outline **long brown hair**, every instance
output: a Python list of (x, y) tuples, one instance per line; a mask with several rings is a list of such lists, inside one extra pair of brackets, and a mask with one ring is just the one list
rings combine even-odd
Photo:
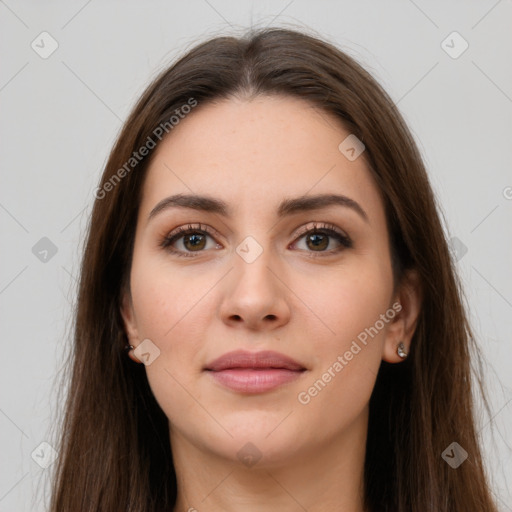
[[(398, 365), (382, 362), (371, 398), (364, 478), (366, 508), (371, 511), (414, 512), (495, 512), (476, 434), (472, 389), (472, 357), (478, 357), (463, 303), (463, 297), (438, 212), (438, 208), (418, 148), (392, 100), (371, 75), (352, 58), (333, 45), (311, 35), (287, 29), (263, 29), (241, 37), (217, 37), (196, 46), (152, 81), (127, 119), (111, 153), (101, 179), (89, 225), (81, 268), (72, 348), (70, 354), (69, 391), (62, 420), (51, 502), (51, 512), (120, 511), (142, 512), (172, 510), (176, 499), (176, 476), (172, 462), (167, 419), (150, 390), (144, 367), (130, 360), (123, 349), (127, 341), (120, 313), (121, 295), (129, 277), (137, 215), (144, 179), (153, 151), (133, 162), (134, 153), (156, 138), (159, 126), (172, 136), (172, 116), (195, 101), (198, 109), (207, 102), (236, 96), (246, 98), (266, 93), (299, 97), (334, 115), (365, 144), (365, 159), (383, 194), (390, 231), (394, 276), (397, 281), (408, 268), (418, 271), (424, 301), (408, 358)], [(454, 441), (466, 451), (469, 456), (456, 470), (441, 456)], [(477, 372), (476, 380), (485, 399), (481, 374)]]

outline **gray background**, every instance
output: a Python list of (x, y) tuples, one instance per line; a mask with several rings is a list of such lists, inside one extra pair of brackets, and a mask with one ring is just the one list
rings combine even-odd
[[(284, 0), (280, 1), (191, 0), (187, 2), (54, 1), (50, 2), (0, 0), (0, 49), (1, 154), (0, 224), (2, 232), (2, 263), (0, 267), (0, 294), (3, 370), (0, 377), (0, 416), (2, 463), (0, 467), (0, 511), (45, 511), (45, 490), (51, 469), (40, 466), (51, 462), (51, 448), (41, 442), (53, 443), (50, 428), (61, 403), (56, 393), (68, 338), (83, 232), (93, 201), (93, 192), (114, 139), (135, 100), (153, 76), (179, 54), (208, 36), (239, 32), (249, 26), (275, 25), (310, 29), (346, 50), (376, 77), (398, 105), (419, 144), (444, 213), (448, 236), (452, 238), (476, 336), (485, 356), (484, 366), (491, 395), (492, 418), (480, 408), (477, 418), (495, 494), (502, 511), (512, 511), (512, 343), (512, 287), (511, 260), (512, 181), (510, 144), (512, 140), (512, 1), (449, 1), (404, 0), (368, 2)], [(46, 30), (59, 46), (47, 59), (40, 56), (51, 49), (50, 36), (39, 36)], [(463, 41), (448, 35), (456, 30), (470, 46), (461, 55)]]

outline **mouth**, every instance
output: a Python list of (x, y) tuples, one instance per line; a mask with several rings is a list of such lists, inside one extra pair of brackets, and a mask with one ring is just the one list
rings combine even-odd
[(297, 379), (308, 370), (301, 364), (289, 357), (273, 351), (265, 351), (253, 353), (245, 351), (234, 351), (226, 354), (208, 364), (204, 369), (216, 382), (236, 392), (252, 394), (269, 391)]

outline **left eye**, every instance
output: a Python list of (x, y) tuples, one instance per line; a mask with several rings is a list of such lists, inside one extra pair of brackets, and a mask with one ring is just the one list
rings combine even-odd
[[(298, 240), (304, 239), (306, 247), (304, 250), (308, 250), (311, 252), (331, 252), (339, 250), (343, 247), (347, 248), (352, 246), (351, 240), (346, 236), (332, 229), (325, 228), (323, 229), (316, 229), (316, 228), (306, 232), (297, 239)], [(333, 248), (329, 248), (333, 237), (338, 243), (337, 247)], [(298, 243), (295, 241), (294, 245)]]

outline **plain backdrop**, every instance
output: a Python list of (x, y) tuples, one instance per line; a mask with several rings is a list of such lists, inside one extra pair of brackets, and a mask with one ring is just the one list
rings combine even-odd
[(1, 183), (0, 194), (1, 247), (0, 294), (3, 369), (0, 376), (0, 422), (2, 462), (0, 466), (0, 511), (46, 511), (45, 496), (53, 453), (49, 429), (60, 404), (56, 394), (71, 322), (78, 266), (84, 230), (94, 200), (93, 193), (114, 140), (133, 103), (156, 73), (193, 45), (213, 35), (239, 34), (249, 27), (276, 26), (303, 28), (333, 42), (361, 63), (384, 86), (404, 116), (420, 148), (445, 217), (447, 233), (457, 259), (477, 340), (484, 355), (483, 365), (491, 397), (491, 418), (479, 409), (478, 422), (494, 493), (502, 511), (512, 511), (512, 272), (512, 170), (512, 2), (508, 0), (450, 1), (402, 0), (386, 1), (315, 1), (297, 0), (259, 1), (211, 0), (169, 1), (0, 1), (0, 132)]

